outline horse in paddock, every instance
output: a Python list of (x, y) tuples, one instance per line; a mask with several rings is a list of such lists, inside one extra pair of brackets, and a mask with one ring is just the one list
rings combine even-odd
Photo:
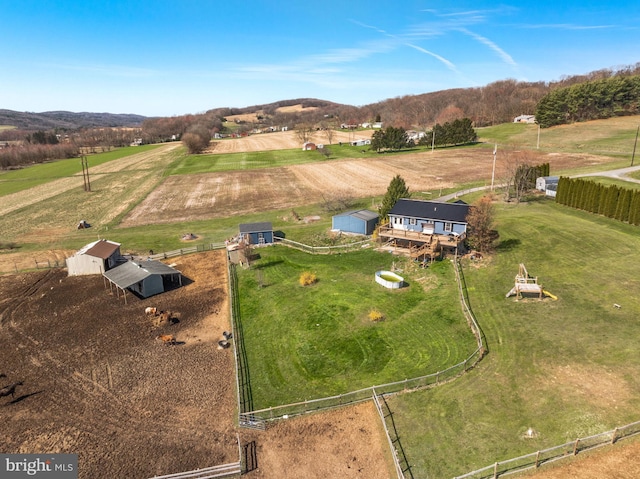
[(0, 389), (0, 397), (5, 397), (11, 395), (13, 400), (15, 396), (15, 391), (17, 386), (22, 386), (24, 382), (17, 382)]

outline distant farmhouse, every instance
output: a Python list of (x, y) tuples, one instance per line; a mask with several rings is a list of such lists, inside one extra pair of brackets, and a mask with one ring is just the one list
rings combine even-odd
[(379, 232), (380, 238), (386, 242), (386, 246), (397, 252), (405, 254), (414, 259), (426, 261), (442, 256), (444, 253), (457, 251), (463, 249), (467, 231), (467, 216), (469, 212), (470, 206), (464, 202), (448, 203), (432, 201), (405, 199), (399, 199), (389, 213), (389, 223), (381, 226)]
[(372, 235), (379, 220), (379, 215), (371, 211), (364, 209), (345, 212), (332, 217), (332, 230), (363, 235)]
[(101, 239), (93, 242), (86, 245), (66, 260), (69, 276), (101, 274), (115, 267), (126, 260), (122, 256), (120, 252), (120, 244), (110, 241)]

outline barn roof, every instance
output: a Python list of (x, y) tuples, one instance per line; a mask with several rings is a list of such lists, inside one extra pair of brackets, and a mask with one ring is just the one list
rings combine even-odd
[(80, 250), (79, 249), (78, 254), (83, 254), (103, 259), (109, 258), (120, 246), (121, 244), (110, 241), (101, 239), (103, 240), (98, 240), (85, 246)]
[(364, 209), (360, 210), (355, 210), (349, 211), (336, 215), (336, 217), (345, 216), (349, 216), (366, 221), (377, 219), (379, 216), (378, 214), (369, 210)]
[(239, 225), (239, 233), (252, 233), (269, 231), (273, 231), (272, 222), (257, 222), (255, 223), (245, 223)]
[(127, 288), (153, 275), (166, 275), (179, 274), (181, 272), (163, 263), (156, 261), (151, 260), (147, 261), (128, 261), (114, 268), (103, 273), (104, 276), (119, 287), (123, 289)]
[(469, 205), (465, 204), (450, 203), (420, 200), (403, 199), (399, 199), (390, 211), (389, 215), (438, 220), (451, 222), (466, 223), (466, 217), (469, 211)]

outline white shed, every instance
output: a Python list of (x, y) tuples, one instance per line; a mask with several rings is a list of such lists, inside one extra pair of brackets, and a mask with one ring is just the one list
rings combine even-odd
[(557, 185), (559, 181), (559, 176), (546, 176), (544, 177), (538, 177), (536, 180), (536, 189), (540, 191), (546, 191), (550, 185)]
[(120, 244), (110, 241), (101, 239), (86, 245), (66, 260), (69, 276), (100, 274), (113, 268), (124, 261), (120, 252)]

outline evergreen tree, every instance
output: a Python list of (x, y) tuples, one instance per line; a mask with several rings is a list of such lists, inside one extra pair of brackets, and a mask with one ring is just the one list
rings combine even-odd
[(391, 181), (385, 194), (382, 200), (382, 204), (379, 208), (380, 223), (387, 222), (389, 212), (394, 206), (398, 199), (410, 197), (410, 193), (404, 179), (400, 175), (396, 175)]

